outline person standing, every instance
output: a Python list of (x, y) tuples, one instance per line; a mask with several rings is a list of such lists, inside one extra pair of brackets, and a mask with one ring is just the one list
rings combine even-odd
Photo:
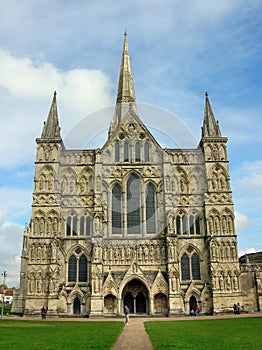
[(130, 313), (129, 309), (127, 305), (126, 304), (124, 308), (125, 318), (125, 324), (129, 325), (130, 324), (129, 321), (129, 313)]
[(46, 319), (47, 309), (48, 308), (42, 307), (41, 312), (41, 316), (42, 320), (45, 320)]
[(198, 316), (199, 314), (200, 309), (198, 303), (196, 306), (196, 310), (195, 315)]

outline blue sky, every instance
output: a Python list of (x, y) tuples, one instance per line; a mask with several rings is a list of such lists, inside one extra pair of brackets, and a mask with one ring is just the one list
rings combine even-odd
[[(89, 115), (91, 130), (106, 130), (111, 117), (102, 117), (99, 110), (110, 110), (115, 102), (123, 41), (123, 32), (127, 30), (136, 97), (138, 102), (168, 111), (169, 116), (174, 116), (174, 130), (178, 119), (190, 129), (198, 143), (200, 139), (204, 108), (205, 91), (208, 91), (213, 110), (223, 135), (228, 137), (228, 149), (240, 255), (244, 253), (262, 250), (262, 200), (262, 137), (262, 81), (262, 2), (258, 0), (173, 0), (94, 1), (84, 0), (68, 1), (51, 0), (26, 1), (12, 0), (0, 3), (0, 114), (1, 127), (0, 152), (0, 271), (7, 270), (7, 285), (18, 286), (22, 237), (24, 224), (30, 220), (35, 158), (35, 138), (40, 136), (43, 123), (47, 116), (54, 90), (57, 91), (60, 124), (64, 138), (80, 120)], [(158, 119), (157, 114), (152, 113), (150, 124), (164, 132), (168, 132)]]

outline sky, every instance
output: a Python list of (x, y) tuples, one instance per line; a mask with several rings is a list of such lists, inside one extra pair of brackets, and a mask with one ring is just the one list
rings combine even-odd
[[(140, 119), (151, 125), (151, 130), (158, 130), (159, 134), (168, 135), (177, 129), (178, 121), (190, 131), (197, 144), (200, 140), (204, 112), (205, 94), (207, 90), (215, 117), (219, 122), (222, 135), (228, 137), (227, 145), (239, 248), (239, 255), (262, 250), (262, 121), (262, 0), (256, 0), (131, 0), (120, 1), (60, 0), (11, 0), (0, 2), (0, 123), (1, 127), (0, 148), (0, 272), (7, 271), (7, 286), (19, 286), (20, 259), (24, 226), (30, 221), (36, 144), (35, 139), (41, 135), (43, 124), (47, 117), (54, 91), (57, 91), (58, 110), (62, 136), (65, 140), (84, 118), (89, 118), (88, 145), (100, 141), (103, 146), (103, 136), (109, 125), (116, 98), (120, 64), (123, 44), (123, 33), (127, 31), (136, 99), (141, 108), (148, 106), (147, 111), (152, 111), (150, 118)], [(89, 131), (97, 135), (96, 141), (92, 140)], [(172, 136), (165, 146), (172, 147)], [(166, 123), (159, 115), (168, 115)]]

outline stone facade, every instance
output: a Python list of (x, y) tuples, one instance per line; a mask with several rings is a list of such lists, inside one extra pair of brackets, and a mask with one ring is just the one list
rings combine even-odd
[(20, 289), (16, 295), (13, 310), (25, 314), (38, 314), (43, 305), (47, 307), (50, 315), (66, 315), (99, 316), (123, 314), (124, 303), (134, 314), (167, 315), (187, 314), (198, 304), (202, 313), (218, 313), (231, 311), (233, 303), (242, 302), (237, 241), (234, 223), (234, 215), (226, 146), (227, 138), (222, 136), (218, 124), (215, 120), (207, 93), (201, 139), (197, 149), (163, 149), (138, 117), (128, 51), (127, 39), (125, 35), (116, 106), (107, 141), (101, 149), (69, 150), (65, 148), (60, 133), (55, 92), (47, 120), (44, 125), (41, 137), (36, 140), (37, 147), (31, 222), (24, 232), (21, 266)]
[(251, 312), (258, 311), (262, 311), (262, 252), (256, 252), (258, 253), (247, 254), (243, 256), (239, 259), (240, 261), (241, 277), (241, 286), (243, 297), (243, 306), (244, 310), (251, 311)]

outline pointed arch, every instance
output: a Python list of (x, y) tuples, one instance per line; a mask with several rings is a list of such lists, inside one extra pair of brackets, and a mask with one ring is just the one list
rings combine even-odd
[(82, 236), (86, 236), (90, 237), (92, 234), (92, 226), (93, 220), (91, 216), (88, 212), (87, 210), (86, 210), (82, 212), (79, 219), (79, 235)]
[(115, 162), (119, 162), (120, 160), (120, 145), (119, 141), (116, 141), (114, 147), (114, 158)]
[(68, 282), (81, 283), (86, 283), (88, 278), (88, 264), (87, 253), (83, 248), (78, 245), (77, 245), (68, 252)]
[(150, 160), (150, 148), (149, 143), (147, 140), (144, 144), (144, 158), (145, 162), (149, 162)]
[(209, 171), (208, 176), (210, 183), (211, 181), (211, 186), (213, 190), (221, 191), (230, 189), (229, 188), (229, 178), (227, 170), (220, 164), (215, 164), (217, 165), (213, 165)]
[(146, 232), (149, 233), (155, 233), (156, 231), (156, 194), (155, 187), (151, 182), (147, 185), (146, 192)]
[(112, 201), (111, 205), (112, 211), (112, 215), (111, 219), (112, 225), (112, 233), (120, 234), (121, 233), (122, 221), (122, 191), (121, 186), (117, 183), (113, 186), (112, 191)]
[(140, 233), (141, 227), (141, 182), (139, 177), (134, 173), (132, 173), (127, 180), (126, 188), (127, 206), (126, 204), (127, 212), (127, 230), (128, 234), (136, 234)]
[(77, 272), (77, 260), (75, 255), (71, 255), (68, 262), (68, 282), (76, 282)]
[(124, 142), (124, 162), (129, 162), (129, 144), (126, 140), (126, 142)]
[(141, 146), (139, 141), (138, 140), (135, 144), (135, 160), (136, 162), (140, 162), (141, 160)]
[(195, 247), (190, 244), (191, 245), (186, 246), (181, 253), (180, 263), (181, 267), (181, 277), (183, 281), (190, 280), (200, 280), (201, 278), (199, 251)]
[(183, 210), (181, 209), (176, 213), (175, 220), (176, 234), (181, 235), (183, 234), (184, 235), (188, 233), (188, 217), (187, 213)]

